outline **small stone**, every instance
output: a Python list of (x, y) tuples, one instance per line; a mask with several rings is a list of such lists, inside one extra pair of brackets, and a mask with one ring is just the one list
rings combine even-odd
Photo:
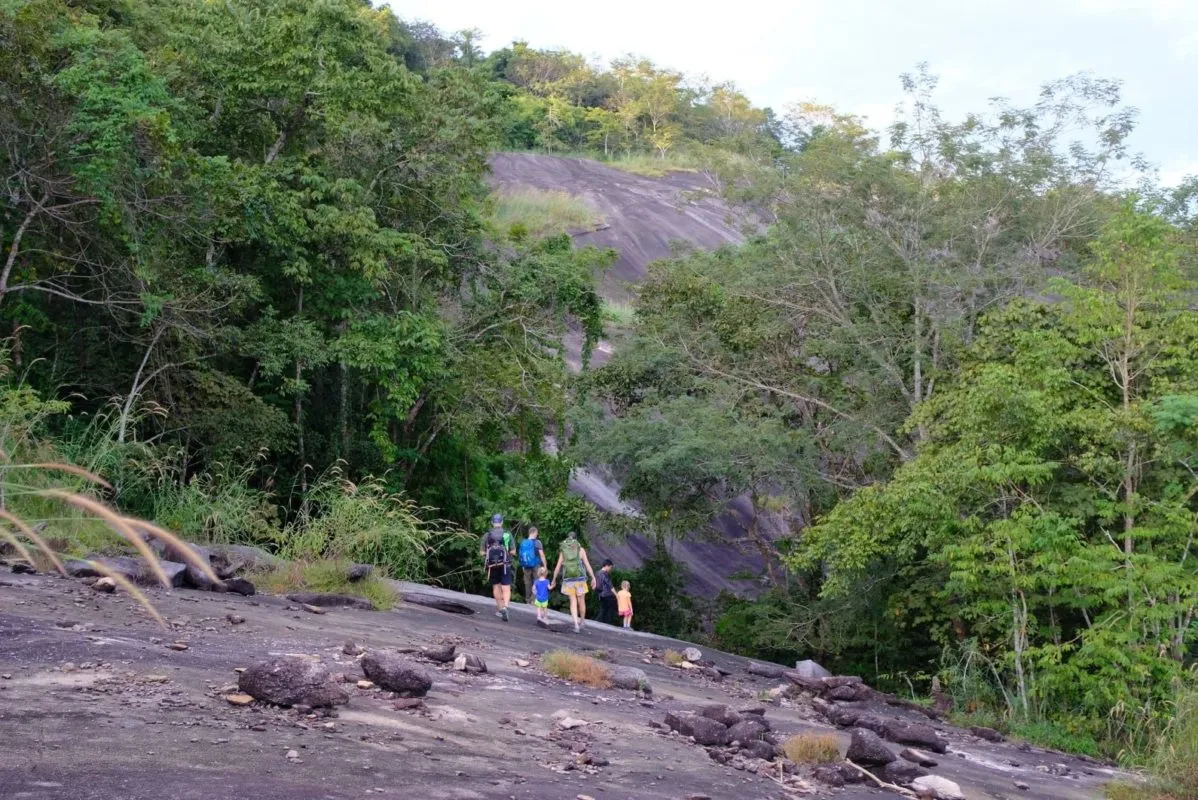
[(7, 673), (0, 675), (0, 679), (8, 680), (12, 680), (12, 675)]
[(360, 689), (368, 690), (374, 688), (375, 684), (369, 680), (358, 680), (355, 685)]
[(189, 649), (189, 645), (185, 643), (181, 642), (173, 642), (167, 645), (168, 649), (175, 651), (184, 651)]
[(592, 796), (584, 794), (576, 794), (576, 800), (596, 800)]
[(287, 752), (285, 757), (289, 760), (295, 761), (295, 760), (299, 759), (299, 754), (297, 750), (292, 749)]
[(322, 615), (327, 613), (326, 609), (313, 605), (305, 603), (301, 603), (300, 605), (303, 610), (311, 614)]
[(992, 728), (981, 726), (972, 726), (968, 728), (972, 734), (987, 741), (994, 743), (999, 743), (1003, 742), (1005, 738), (1002, 733)]
[(583, 727), (590, 723), (580, 719), (569, 717), (564, 717), (557, 720), (557, 723), (560, 728), (567, 730)]
[(110, 594), (115, 592), (117, 585), (115, 581), (110, 577), (101, 577), (92, 584), (92, 588), (97, 591)]
[(917, 778), (911, 782), (911, 787), (917, 794), (932, 798), (934, 800), (964, 800), (964, 795), (958, 784), (941, 776), (930, 775)]
[(906, 748), (899, 752), (899, 756), (905, 760), (923, 767), (936, 767), (938, 762), (932, 756), (925, 752), (914, 748)]
[(1015, 788), (1022, 791), (1027, 791), (1031, 788), (1027, 783), (1020, 781), (1015, 781), (1014, 784)]
[(472, 673), (487, 673), (487, 668), (485, 662), (481, 657), (471, 654), (458, 654), (454, 661), (454, 668), (457, 670)]
[(394, 701), (393, 706), (394, 710), (411, 710), (419, 708), (423, 706), (423, 700), (419, 698), (401, 698)]
[(514, 663), (517, 667), (524, 668), (529, 667), (531, 662), (523, 659), (515, 659)]
[(254, 698), (248, 694), (242, 693), (227, 694), (224, 699), (232, 705), (239, 706), (244, 706), (249, 705), (253, 702)]
[(244, 617), (236, 614), (231, 613), (226, 615), (226, 618), (229, 623), (233, 625), (238, 625), (242, 624), (246, 621)]
[(342, 649), (343, 654), (351, 656), (356, 656), (365, 652), (364, 649), (351, 640), (345, 642)]
[(143, 682), (148, 683), (166, 683), (169, 679), (167, 675), (151, 674), (152, 675), (147, 675), (142, 678)]
[(698, 648), (692, 647), (688, 647), (683, 650), (682, 656), (689, 662), (696, 662), (702, 660), (702, 653)]

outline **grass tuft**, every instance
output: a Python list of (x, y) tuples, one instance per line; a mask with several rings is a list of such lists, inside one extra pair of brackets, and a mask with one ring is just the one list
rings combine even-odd
[(398, 593), (381, 579), (373, 575), (359, 581), (350, 581), (347, 577), (351, 562), (343, 560), (324, 559), (311, 561), (299, 561), (286, 563), (255, 576), (256, 583), (266, 592), (280, 595), (302, 591), (343, 594), (360, 597), (370, 601), (378, 610), (389, 610), (398, 602)]
[(563, 191), (522, 188), (495, 194), (495, 207), (492, 220), (498, 232), (517, 238), (539, 239), (572, 231), (592, 229), (602, 222), (602, 216), (584, 201)]
[(677, 651), (671, 649), (667, 649), (664, 654), (664, 660), (668, 666), (676, 667), (686, 661), (685, 657)]
[(791, 737), (782, 745), (787, 757), (797, 764), (815, 764), (832, 763), (841, 760), (839, 741), (837, 735), (811, 732), (804, 732)]
[(593, 658), (566, 650), (555, 650), (547, 653), (542, 657), (542, 664), (547, 672), (557, 677), (594, 688), (611, 688), (611, 675), (608, 667)]

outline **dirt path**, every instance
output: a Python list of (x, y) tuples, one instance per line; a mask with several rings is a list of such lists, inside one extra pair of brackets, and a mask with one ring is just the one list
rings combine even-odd
[[(655, 728), (667, 712), (706, 702), (751, 705), (772, 682), (745, 674), (743, 659), (714, 652), (704, 655), (733, 675), (718, 683), (663, 665), (659, 651), (677, 642), (595, 626), (581, 636), (540, 630), (521, 606), (506, 625), (488, 614), (486, 599), (452, 595), (480, 613), (459, 615), (408, 604), (392, 612), (332, 610), (323, 615), (308, 614), (280, 598), (219, 595), (181, 590), (151, 592), (173, 629), (166, 633), (119, 595), (102, 595), (78, 582), (55, 577), (3, 575), (0, 596), (0, 797), (36, 800), (169, 800), (352, 798), (597, 798), (788, 798), (775, 782), (715, 763), (701, 747)], [(236, 670), (275, 653), (316, 655), (335, 672), (363, 678), (354, 658), (341, 652), (347, 638), (369, 649), (401, 648), (447, 640), (486, 659), (489, 672), (476, 676), (436, 667), (433, 687), (421, 710), (395, 710), (390, 694), (346, 684), (351, 700), (331, 718), (263, 706), (234, 707), (223, 699), (236, 683)], [(1060, 762), (1060, 756), (1020, 753), (1008, 745), (985, 745), (947, 756), (943, 774), (971, 787), (969, 797), (1096, 798), (1102, 770), (1068, 759), (1074, 778), (1063, 779), (1038, 771), (1036, 765)], [(643, 700), (631, 691), (584, 689), (549, 677), (537, 666), (539, 653), (561, 646), (602, 650), (614, 663), (642, 667), (655, 687), (653, 699)], [(767, 715), (783, 735), (818, 726), (801, 705), (770, 705)], [(860, 787), (835, 791), (813, 786), (811, 797), (859, 798), (893, 796)], [(552, 716), (560, 710), (589, 723), (578, 731), (560, 732)], [(579, 747), (605, 766), (567, 769)], [(1031, 784), (1031, 792), (1010, 792), (1017, 776)], [(657, 647), (659, 656), (644, 664), (645, 648)], [(230, 624), (229, 613), (246, 618), (243, 624)]]

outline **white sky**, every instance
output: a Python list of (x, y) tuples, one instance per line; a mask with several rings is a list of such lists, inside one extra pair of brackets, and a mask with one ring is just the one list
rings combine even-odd
[(737, 0), (616, 0), (572, 4), (558, 0), (388, 0), (400, 18), (427, 20), (448, 33), (467, 28), (481, 29), (488, 52), (520, 38), (539, 48), (564, 48), (605, 61), (629, 53), (646, 56), (662, 66), (737, 84), (755, 104), (781, 111), (792, 101), (813, 100), (865, 116), (876, 128), (888, 124), (901, 93), (897, 76), (925, 60), (940, 77), (939, 104), (951, 116), (986, 108), (988, 98), (1000, 95), (1025, 104), (1033, 101), (1041, 83), (1083, 70), (1124, 81), (1124, 102), (1140, 109), (1140, 121), (1131, 146), (1160, 167), (1162, 180), (1170, 184), (1198, 167), (1198, 0)]

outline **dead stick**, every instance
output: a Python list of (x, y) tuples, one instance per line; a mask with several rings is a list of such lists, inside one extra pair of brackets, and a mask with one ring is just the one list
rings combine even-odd
[(855, 769), (863, 775), (871, 779), (880, 787), (907, 797), (917, 799), (917, 795), (910, 791), (897, 785), (884, 782), (872, 773), (856, 764), (846, 759), (844, 763)]

